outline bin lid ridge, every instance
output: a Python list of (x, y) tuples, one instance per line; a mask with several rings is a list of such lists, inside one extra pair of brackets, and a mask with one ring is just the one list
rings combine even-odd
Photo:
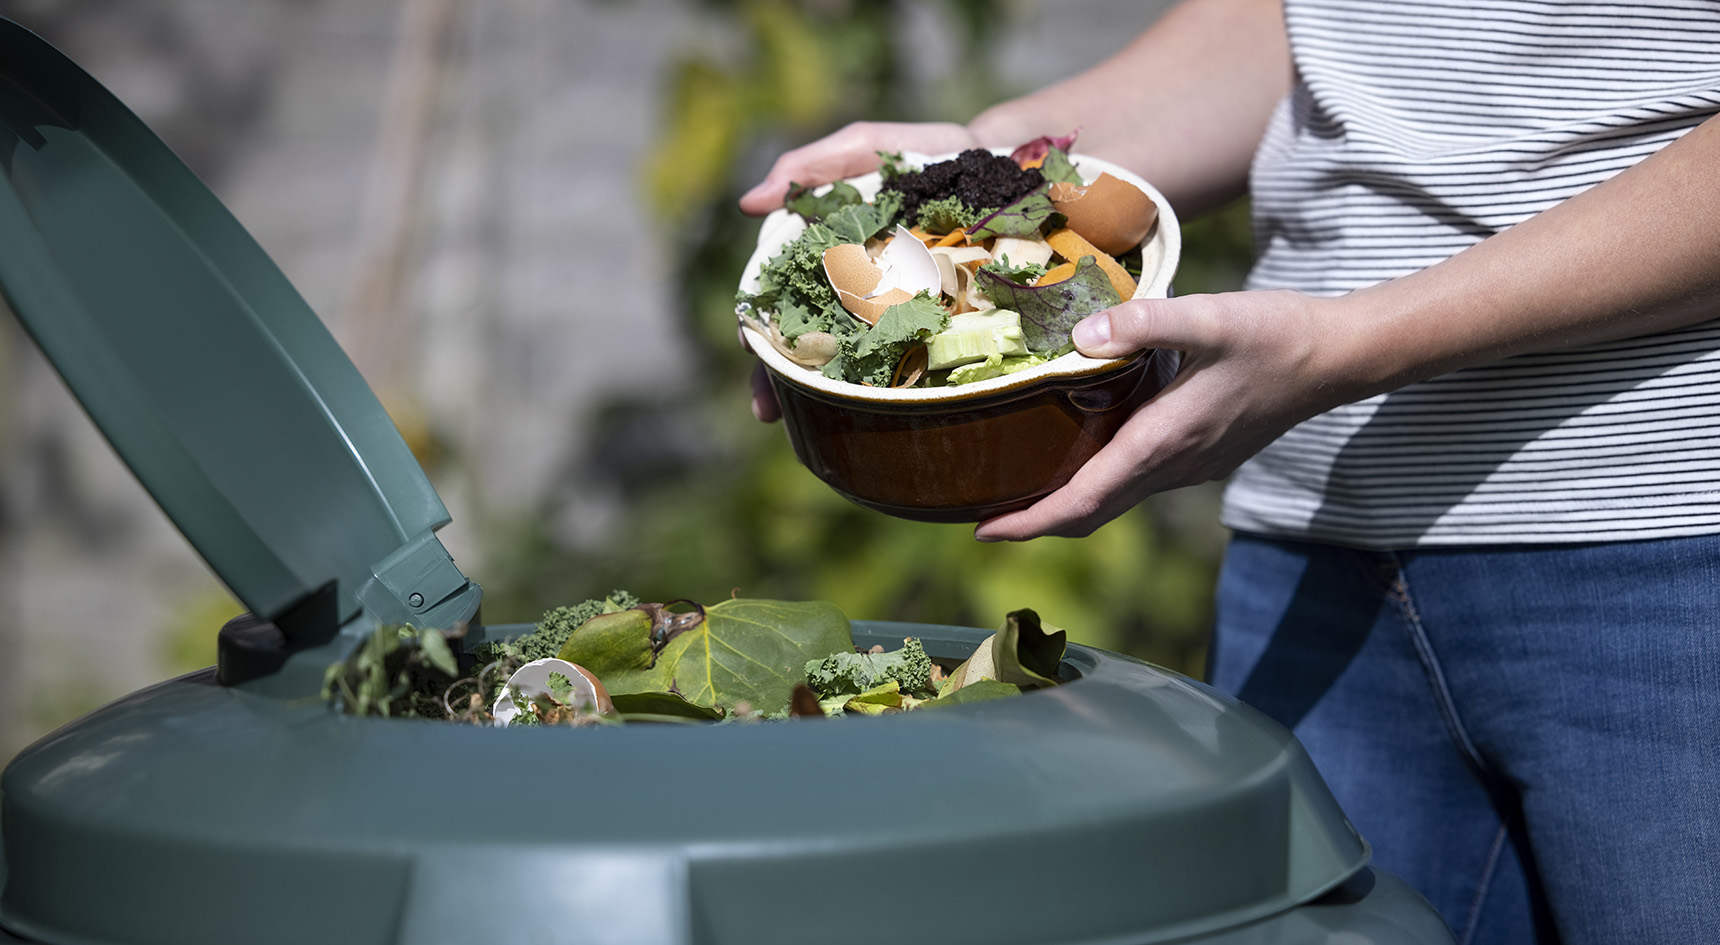
[(332, 584), (342, 624), (367, 609), (380, 620), (448, 623), (472, 617), (480, 592), (456, 568), (433, 533), (449, 521), (449, 513), (367, 383), (287, 278), (212, 192), (136, 116), (82, 69), (23, 27), (0, 17), (0, 301), (22, 322), (114, 449), (230, 590), (259, 618), (272, 621)]

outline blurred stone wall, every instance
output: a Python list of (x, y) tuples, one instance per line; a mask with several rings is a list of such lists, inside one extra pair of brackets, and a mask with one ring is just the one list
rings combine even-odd
[[(103, 82), (162, 136), (245, 224), (341, 340), (396, 418), (455, 515), (442, 537), (467, 573), (482, 575), (484, 533), (532, 510), (547, 491), (568, 488), (587, 421), (584, 410), (601, 394), (674, 385), (687, 354), (676, 334), (666, 244), (640, 209), (634, 177), (655, 129), (659, 65), (687, 44), (723, 42), (720, 26), (694, 2), (646, 0), (0, 0), (0, 13), (42, 34)], [(50, 727), (163, 675), (212, 662), (214, 630), (237, 608), (108, 448), (13, 321), (0, 321), (0, 762)], [(1057, 78), (1117, 49), (1168, 3), (1112, 0), (1011, 3), (1014, 27), (1003, 57), (1024, 87)], [(600, 534), (611, 511), (603, 498), (576, 490), (556, 531), (573, 539)], [(944, 43), (936, 3), (910, 3), (903, 24), (930, 62)]]

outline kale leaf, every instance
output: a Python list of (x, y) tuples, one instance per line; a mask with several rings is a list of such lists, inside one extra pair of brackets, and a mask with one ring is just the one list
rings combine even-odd
[(932, 663), (918, 638), (906, 638), (902, 648), (893, 652), (875, 653), (840, 652), (805, 664), (805, 672), (808, 685), (821, 696), (827, 698), (840, 695), (859, 695), (894, 681), (903, 693), (936, 693), (932, 681)]
[(911, 299), (886, 309), (875, 325), (858, 335), (838, 338), (838, 355), (822, 369), (825, 375), (835, 379), (881, 387), (889, 386), (899, 363), (909, 348), (947, 327), (949, 318), (942, 304), (923, 291)]
[(935, 234), (945, 234), (957, 229), (971, 226), (978, 221), (996, 212), (996, 208), (973, 209), (958, 197), (954, 195), (922, 203), (916, 223), (925, 231)]
[(799, 215), (808, 222), (813, 222), (845, 206), (862, 203), (862, 197), (853, 186), (843, 181), (837, 181), (824, 195), (814, 195), (813, 189), (791, 182), (785, 201), (786, 209)]

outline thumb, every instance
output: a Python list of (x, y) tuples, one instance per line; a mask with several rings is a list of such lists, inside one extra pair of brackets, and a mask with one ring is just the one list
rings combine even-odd
[(1202, 321), (1190, 307), (1187, 298), (1173, 299), (1140, 299), (1128, 301), (1083, 319), (1072, 328), (1072, 339), (1081, 354), (1094, 358), (1118, 358), (1149, 348), (1165, 348), (1186, 351), (1204, 346)]

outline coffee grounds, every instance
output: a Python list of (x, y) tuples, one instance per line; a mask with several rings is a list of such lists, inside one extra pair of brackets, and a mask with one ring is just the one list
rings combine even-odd
[(1023, 169), (1007, 156), (995, 155), (980, 149), (968, 149), (951, 160), (929, 165), (919, 171), (905, 172), (882, 184), (881, 189), (898, 191), (904, 196), (903, 219), (910, 223), (916, 220), (921, 204), (954, 195), (972, 210), (999, 209), (1046, 183), (1039, 169)]

